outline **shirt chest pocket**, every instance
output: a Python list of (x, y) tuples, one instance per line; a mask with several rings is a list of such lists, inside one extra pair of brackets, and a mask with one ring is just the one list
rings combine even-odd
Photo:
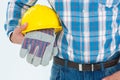
[(120, 1), (120, 0), (98, 0), (100, 4), (104, 5), (109, 8), (114, 7), (119, 5)]
[(105, 19), (106, 23), (106, 27), (105, 27), (107, 31), (106, 34), (111, 33), (109, 34), (113, 34), (117, 32), (120, 20), (119, 22), (119, 19), (120, 15), (119, 14), (120, 4), (120, 0), (98, 0), (99, 8), (99, 12), (101, 17), (102, 15), (102, 19), (103, 23)]

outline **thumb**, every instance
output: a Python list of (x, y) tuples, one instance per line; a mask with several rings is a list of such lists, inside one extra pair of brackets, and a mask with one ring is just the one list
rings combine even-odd
[(16, 32), (19, 33), (20, 33), (27, 28), (28, 24), (29, 23), (26, 23), (22, 25), (17, 28)]
[(26, 29), (26, 28), (28, 24), (29, 23), (26, 23), (22, 25), (18, 28), (20, 28), (20, 32)]

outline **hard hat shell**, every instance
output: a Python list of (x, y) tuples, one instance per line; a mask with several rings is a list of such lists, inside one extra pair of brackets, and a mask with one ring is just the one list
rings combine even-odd
[(38, 5), (33, 6), (26, 11), (22, 17), (21, 21), (21, 25), (25, 24), (23, 23), (28, 23), (28, 24), (27, 28), (23, 31), (21, 32), (24, 34), (28, 32), (36, 30), (45, 29), (54, 28), (55, 30), (55, 32), (59, 32), (62, 28), (60, 24), (59, 18), (58, 17), (54, 11), (50, 8), (49, 7), (37, 4)]

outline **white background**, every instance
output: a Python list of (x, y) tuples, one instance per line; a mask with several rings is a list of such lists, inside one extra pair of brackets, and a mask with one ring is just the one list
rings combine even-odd
[[(4, 29), (4, 25), (5, 21), (6, 13), (7, 4), (8, 0), (1, 0), (0, 3), (0, 80), (49, 80), (50, 76), (50, 72), (52, 63), (52, 60), (49, 65), (50, 66), (42, 67), (44, 66), (35, 67), (30, 64), (27, 63), (25, 59), (20, 58), (19, 55), (20, 45), (18, 45), (10, 43), (10, 42), (7, 36), (6, 37), (6, 33)], [(42, 0), (42, 3), (46, 3), (45, 0)]]

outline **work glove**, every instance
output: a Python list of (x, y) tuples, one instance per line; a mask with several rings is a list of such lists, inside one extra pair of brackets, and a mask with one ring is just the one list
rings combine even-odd
[(45, 30), (33, 31), (26, 34), (25, 33), (25, 37), (22, 44), (20, 52), (20, 57), (24, 58), (26, 57), (27, 62), (33, 64), (35, 66), (41, 65), (45, 66), (49, 64), (49, 62), (54, 55), (56, 55), (57, 51), (57, 48), (55, 42), (55, 33), (53, 29), (47, 29)]

